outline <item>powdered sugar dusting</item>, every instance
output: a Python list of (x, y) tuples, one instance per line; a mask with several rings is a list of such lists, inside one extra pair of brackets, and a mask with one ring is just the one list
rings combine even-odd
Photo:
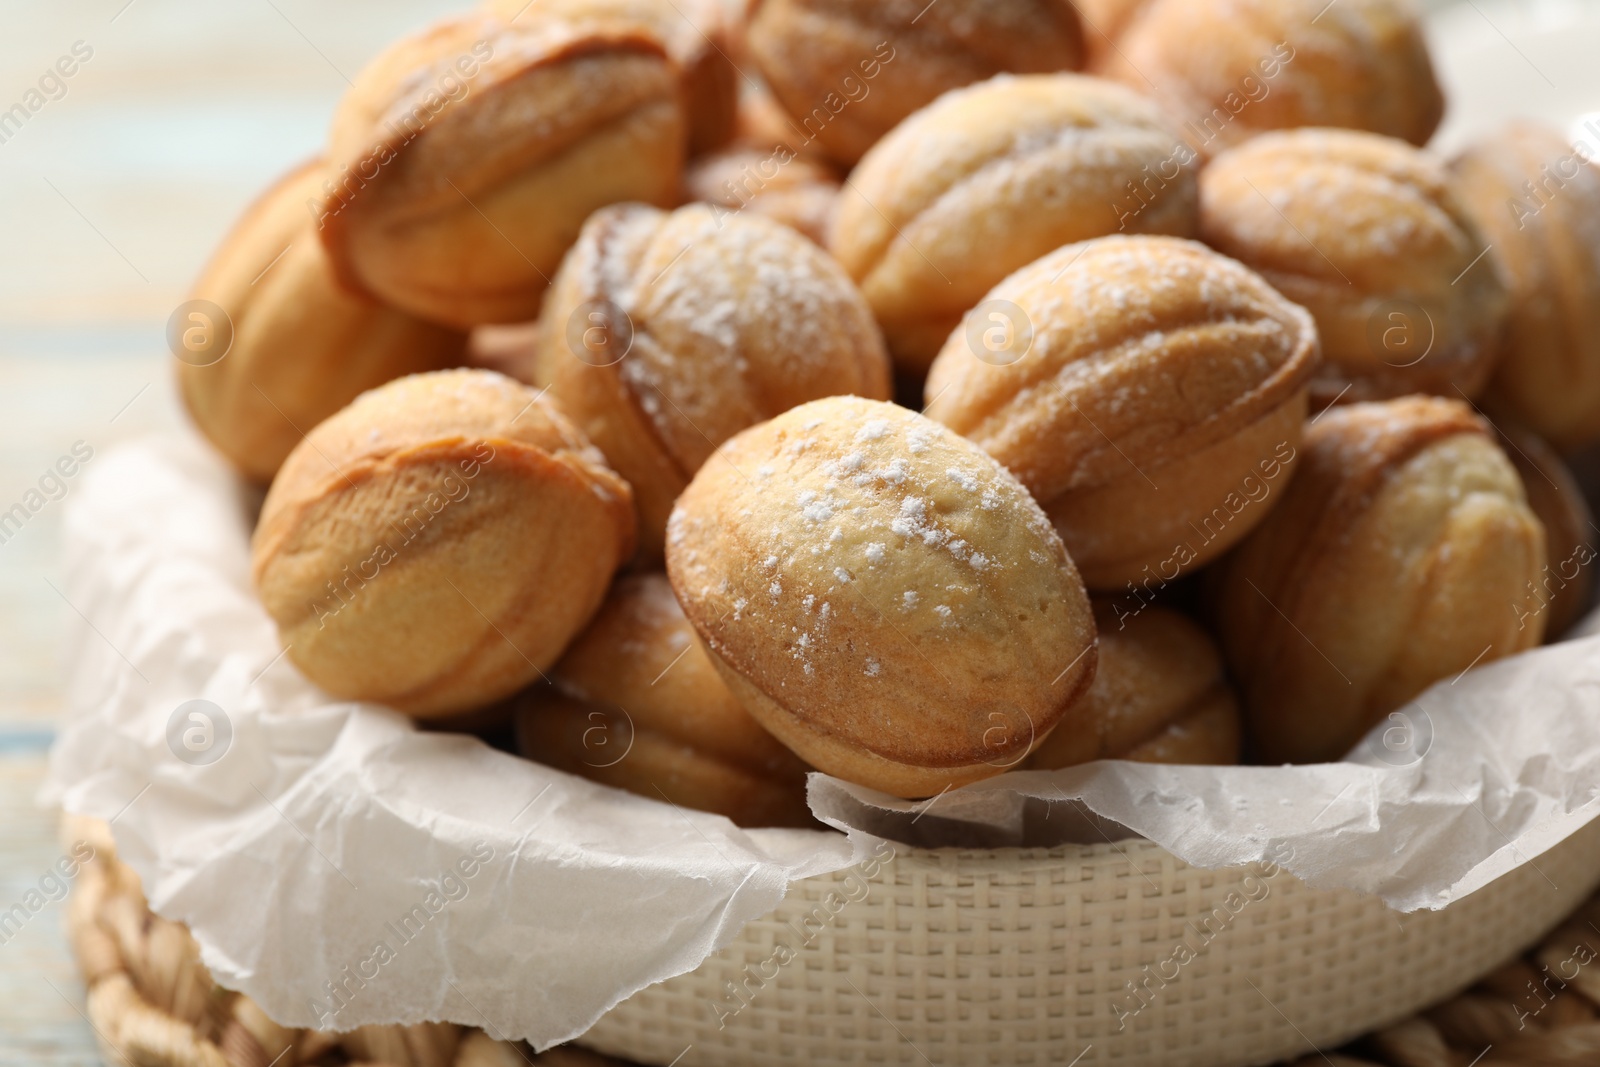
[(631, 346), (615, 370), (660, 435), (669, 453), (691, 470), (702, 464), (718, 443), (775, 413), (767, 406), (774, 382), (790, 397), (819, 397), (862, 388), (882, 373), (868, 362), (881, 359), (869, 310), (838, 264), (804, 237), (782, 225), (743, 214), (718, 213), (699, 203), (668, 213), (637, 205), (608, 209), (611, 229), (589, 227), (575, 255), (588, 255), (591, 299), (606, 299), (620, 309), (633, 329)]
[[(1012, 567), (1048, 572), (1053, 583), (1065, 558), (1050, 522), (1016, 481), (983, 451), (917, 414), (882, 403), (840, 398), (806, 405), (729, 444), (728, 467), (768, 465), (774, 473), (760, 484), (730, 474), (720, 484), (732, 516), (745, 504), (759, 519), (738, 524), (763, 577), (735, 607), (741, 619), (773, 622), (785, 636), (785, 656), (809, 679), (821, 665), (842, 657), (866, 678), (891, 673), (894, 661), (878, 658), (869, 669), (866, 652), (883, 639), (874, 621), (892, 612), (903, 635), (943, 634), (948, 641), (992, 610), (993, 583)], [(1005, 626), (1015, 623), (1008, 609)]]

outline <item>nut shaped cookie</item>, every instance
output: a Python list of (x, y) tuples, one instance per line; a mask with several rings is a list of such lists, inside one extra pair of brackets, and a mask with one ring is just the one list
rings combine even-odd
[(1164, 237), (1107, 237), (1058, 250), (1009, 277), (979, 307), (1013, 321), (1012, 345), (995, 354), (972, 341), (980, 321), (953, 334), (933, 366), (926, 385), (927, 415), (983, 447), (1021, 480), (1052, 518), (1089, 588), (1111, 590), (1132, 582), (1169, 582), (1215, 558), (1265, 518), (1293, 474), (1306, 406), (1306, 391), (1318, 361), (1317, 336), (1309, 316), (1250, 271), (1194, 242)]
[(1201, 175), (1201, 237), (1207, 243), (1256, 271), (1315, 317), (1326, 361), (1313, 389), (1313, 404), (1383, 398), (1421, 392), (1458, 398), (1476, 396), (1488, 380), (1498, 353), (1509, 300), (1493, 250), (1457, 195), (1447, 170), (1430, 156), (1392, 138), (1348, 131), (1311, 129), (1265, 134), (1215, 159)]
[(554, 406), (531, 389), (489, 371), (456, 370), (406, 377), (367, 393), (313, 430), (289, 457), (268, 493), (252, 543), (252, 577), (292, 662), (311, 680), (336, 698), (379, 701), (421, 719), (470, 711), (515, 693), (548, 669), (600, 605), (615, 570), (632, 553), (634, 521), (629, 488)]
[(1017, 481), (977, 447), (905, 408), (858, 398), (835, 397), (803, 405), (727, 441), (681, 496), (668, 529), (667, 568), (675, 593), (730, 689), (759, 722), (813, 767), (888, 793), (915, 798), (990, 776), (1016, 765), (1059, 724), (1066, 729), (1094, 672), (1094, 625), (1088, 599), (1070, 559), (1046, 517)]
[(550, 673), (554, 686), (532, 688), (520, 701), (518, 725), (521, 753), (579, 775), (656, 799), (724, 815), (743, 826), (806, 825), (812, 822), (805, 798), (805, 765), (748, 714), (725, 686), (679, 606), (664, 574), (627, 575), (617, 581), (599, 612)]
[(789, 226), (824, 247), (841, 186), (836, 174), (827, 166), (781, 147), (764, 150), (752, 147), (741, 147), (701, 157), (691, 165), (685, 175), (685, 199), (714, 205), (726, 211), (713, 212), (719, 216), (746, 210)]
[(329, 178), (317, 216), (321, 235), (343, 280), (417, 316), (460, 328), (535, 318), (549, 280), (589, 213), (610, 203), (633, 200), (670, 205), (678, 195), (687, 134), (679, 70), (655, 35), (637, 26), (542, 19), (526, 27), (481, 12), (448, 21), (391, 47), (360, 74), (335, 115)]
[[(1104, 70), (1116, 52), (1117, 43), (1143, 10), (1151, 4), (1153, 0), (1073, 0), (1083, 25), (1086, 59), (1085, 70), (1098, 73)], [(1141, 85), (1139, 90), (1143, 91), (1148, 87)]]
[(1221, 654), (1202, 628), (1178, 612), (1152, 606), (1130, 611), (1102, 598), (1093, 602), (1098, 637), (1098, 663), (1095, 677), (1076, 716), (1086, 727), (1075, 731), (1059, 727), (1033, 752), (1026, 765), (1030, 769), (1056, 769), (1100, 759), (1120, 758), (1144, 762), (1211, 764), (1234, 764), (1239, 762), (1242, 726), (1237, 701), (1225, 676)]
[(1123, 232), (1194, 236), (1198, 225), (1195, 157), (1150, 103), (1118, 85), (1083, 76), (1064, 74), (998, 78), (946, 95), (899, 126), (865, 157), (840, 194), (829, 247), (861, 287), (884, 331), (897, 367), (922, 374), (967, 311), (1007, 275), (1067, 243)]
[(1460, 401), (1419, 396), (1329, 408), (1306, 431), (1300, 468), (1279, 507), (1224, 563), (1215, 577), (1219, 635), (1242, 696), (1253, 753), (1264, 762), (1315, 762), (1339, 759), (1387, 714), (1401, 708), (1433, 683), (1538, 644), (1544, 627), (1533, 590), (1545, 564), (1545, 533), (1526, 501), (1521, 482), (1484, 421)]
[(657, 37), (681, 72), (691, 155), (711, 151), (723, 146), (733, 134), (739, 91), (739, 75), (731, 56), (730, 29), (720, 0), (532, 0), (489, 0), (487, 9), (522, 28), (557, 19), (584, 24), (641, 29)]
[(1427, 142), (1443, 116), (1444, 101), (1416, 15), (1406, 0), (1258, 0), (1151, 0), (1129, 19), (1114, 48), (1103, 54), (1095, 70), (1150, 96), (1177, 118), (1190, 144), (1207, 157), (1268, 130), (1313, 126), (1362, 130), (1398, 138), (1419, 146)]
[(746, 80), (741, 85), (732, 147), (752, 148), (766, 152), (781, 148), (792, 158), (799, 157), (837, 170), (840, 165), (828, 158), (817, 145), (815, 138), (793, 122), (765, 84), (754, 80)]
[(1242, 744), (1242, 719), (1235, 697), (1229, 692), (1207, 700), (1148, 740), (1127, 751), (1121, 758), (1136, 762), (1188, 765), (1230, 765), (1238, 763)]
[(923, 0), (754, 0), (747, 33), (749, 51), (768, 87), (808, 144), (842, 164), (852, 165), (902, 120), (946, 92), (1003, 73), (1045, 73), (1078, 69), (1083, 63), (1082, 30), (1074, 7), (1063, 0), (988, 0), (984, 3), (928, 4)]
[(791, 228), (750, 214), (731, 215), (697, 204), (668, 213), (641, 205), (618, 205), (595, 213), (562, 267), (541, 317), (534, 375), (633, 487), (639, 510), (641, 560), (658, 561), (671, 504), (716, 447), (735, 433), (806, 401), (845, 392), (880, 399), (889, 397), (889, 366), (876, 325), (855, 286), (826, 254)]
[(1460, 197), (1492, 246), (1510, 289), (1511, 302), (1502, 349), (1482, 402), (1498, 416), (1502, 412), (1535, 430), (1562, 451), (1570, 452), (1600, 439), (1600, 169), (1582, 155), (1558, 132), (1533, 123), (1516, 123), (1475, 143), (1453, 161), (1452, 170)]
[(179, 390), (196, 427), (249, 479), (267, 484), (306, 432), (365, 391), (402, 376), (458, 365), (463, 360), (466, 336), (417, 319), (346, 290), (337, 282), (305, 204), (318, 195), (325, 175), (320, 163), (309, 163), (279, 181), (246, 212), (213, 257), (191, 295), (220, 309), (225, 318), (211, 323), (216, 313), (196, 308), (186, 325), (197, 330), (177, 367)]

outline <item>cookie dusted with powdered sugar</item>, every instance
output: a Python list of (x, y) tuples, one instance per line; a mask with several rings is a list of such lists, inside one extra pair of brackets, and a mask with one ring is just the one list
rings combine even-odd
[(847, 393), (885, 400), (889, 395), (889, 366), (877, 328), (857, 289), (828, 256), (794, 230), (770, 220), (692, 205), (667, 213), (641, 205), (620, 205), (595, 213), (560, 271), (540, 320), (534, 380), (553, 395), (634, 488), (639, 509), (641, 560), (658, 563), (666, 521), (674, 500), (717, 446), (737, 432), (807, 401)]
[(1083, 35), (1077, 12), (1069, 0), (985, 0), (981, 3), (929, 3), (925, 0), (754, 0), (747, 35), (750, 54), (791, 126), (838, 163), (852, 164), (902, 120), (943, 93), (1005, 72), (1041, 73), (1079, 69), (1083, 60)]
[(1065, 244), (1117, 233), (1150, 233), (1192, 237), (1197, 229), (1196, 157), (1156, 107), (1130, 90), (1097, 78), (1061, 74), (1001, 77), (947, 94), (906, 120), (868, 153), (840, 193), (828, 247), (860, 285), (879, 321), (898, 367), (909, 373), (923, 373), (965, 314), (1008, 274)]
[(1019, 271), (991, 291), (983, 306), (1012, 308), (1030, 337), (1004, 361), (985, 359), (959, 331), (940, 354), (927, 380), (928, 415), (984, 447), (1019, 478), (1050, 515), (1090, 588), (1111, 590), (1129, 583), (1169, 582), (1217, 557), (1265, 517), (1292, 475), (1307, 405), (1307, 389), (1318, 362), (1318, 339), (1310, 317), (1250, 271), (1194, 242), (1162, 237), (1109, 237), (1061, 249)]
[(733, 438), (706, 464), (680, 499), (668, 529), (667, 564), (672, 587), (731, 690), (766, 728), (817, 769), (899, 796), (924, 796), (999, 773), (1019, 762), (1054, 729), (1076, 729), (1072, 708), (1094, 675), (1094, 626), (1087, 596), (1070, 557), (1042, 511), (1017, 481), (980, 449), (920, 415), (892, 405), (855, 398), (832, 398), (806, 404)]
[[(1370, 131), (1425, 145), (1444, 114), (1444, 100), (1413, 6), (1405, 0), (1149, 0), (1121, 21), (1115, 44), (1100, 55), (1095, 70), (1155, 99), (1182, 124), (1186, 138), (1206, 156), (1268, 130), (1320, 126)], [(1101, 0), (1090, 8), (1110, 8), (1127, 16), (1130, 0)]]
[(1509, 304), (1497, 257), (1467, 210), (1443, 164), (1398, 139), (1342, 130), (1309, 129), (1265, 134), (1213, 160), (1201, 174), (1201, 239), (1251, 268), (1315, 318), (1326, 361), (1313, 384), (1314, 405), (1427, 393), (1455, 398), (1477, 396), (1490, 377), (1500, 345)]
[(602, 28), (623, 26), (644, 31), (658, 38), (681, 72), (691, 154), (709, 151), (724, 145), (733, 134), (737, 106), (739, 73), (730, 54), (734, 51), (731, 26), (720, 0), (495, 0), (488, 0), (487, 8), (521, 28), (554, 20)]
[(794, 154), (783, 146), (766, 149), (745, 145), (700, 157), (685, 172), (684, 199), (715, 205), (726, 210), (716, 213), (720, 216), (747, 210), (791, 227), (823, 247), (841, 187), (838, 174), (826, 163)]

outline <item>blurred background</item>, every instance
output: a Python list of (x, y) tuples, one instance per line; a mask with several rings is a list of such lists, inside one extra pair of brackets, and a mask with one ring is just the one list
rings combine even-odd
[[(442, 0), (0, 0), (0, 512), (19, 500), (49, 466), (81, 440), (99, 456), (123, 439), (181, 426), (163, 330), (217, 241), (243, 208), (277, 175), (320, 150), (335, 103), (362, 66), (388, 42), (466, 4)], [(1434, 57), (1451, 106), (1434, 146), (1451, 153), (1470, 135), (1515, 116), (1543, 118), (1600, 147), (1600, 0), (1432, 0), (1425, 4)], [(57, 648), (74, 608), (62, 598), (57, 545), (63, 502), (56, 499), (0, 544), (0, 901), (17, 900), (58, 857), (53, 817), (33, 804), (67, 669)], [(100, 1063), (54, 905), (11, 938), (0, 932), (0, 1065)], [(71, 77), (47, 76), (67, 56)]]

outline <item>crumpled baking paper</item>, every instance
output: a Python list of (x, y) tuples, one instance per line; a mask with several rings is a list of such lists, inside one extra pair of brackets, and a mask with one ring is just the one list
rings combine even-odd
[[(379, 706), (339, 702), (318, 691), (281, 655), (273, 627), (248, 586), (249, 495), (197, 439), (140, 442), (109, 454), (87, 473), (66, 515), (67, 598), (82, 618), (72, 637), (69, 711), (53, 754), (45, 799), (111, 822), (121, 854), (136, 870), (157, 913), (189, 924), (217, 981), (251, 995), (282, 1024), (336, 1028), (445, 1019), (546, 1046), (576, 1036), (633, 991), (689, 970), (778, 903), (790, 881), (858, 863), (882, 835), (908, 844), (982, 846), (1148, 838), (1202, 868), (1272, 860), (1313, 885), (1375, 893), (1400, 911), (1442, 907), (1547, 850), (1600, 812), (1600, 636), (1549, 647), (1445, 681), (1375, 730), (1346, 763), (1303, 767), (1195, 768), (1104, 762), (1057, 772), (1016, 772), (911, 805), (816, 773), (809, 784), (814, 812), (841, 831), (741, 830), (721, 818), (622, 793), (496, 751), (470, 737), (422, 732)], [(206, 735), (182, 706), (199, 698), (223, 710)]]

